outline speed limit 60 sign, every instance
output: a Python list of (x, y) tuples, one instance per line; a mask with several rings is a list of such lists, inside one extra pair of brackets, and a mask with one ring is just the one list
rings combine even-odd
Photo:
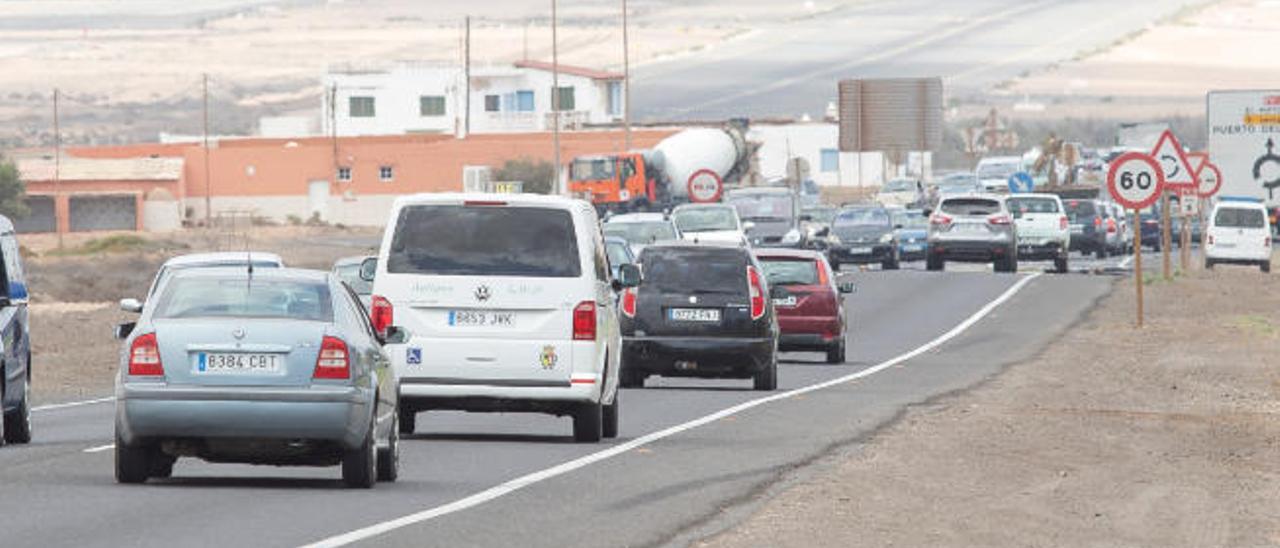
[(1108, 190), (1115, 201), (1125, 208), (1136, 210), (1143, 209), (1153, 204), (1159, 197), (1165, 185), (1163, 170), (1151, 155), (1135, 152), (1130, 152), (1120, 156), (1111, 162), (1107, 182)]

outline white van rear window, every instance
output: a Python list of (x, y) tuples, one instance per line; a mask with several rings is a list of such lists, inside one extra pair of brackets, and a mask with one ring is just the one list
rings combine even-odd
[(573, 219), (568, 211), (549, 208), (434, 205), (408, 206), (400, 211), (387, 260), (387, 272), (395, 274), (575, 278), (581, 276), (581, 264)]
[(1219, 227), (1260, 229), (1265, 227), (1265, 216), (1263, 211), (1259, 209), (1247, 208), (1239, 208), (1223, 207), (1218, 210), (1214, 220), (1214, 225)]

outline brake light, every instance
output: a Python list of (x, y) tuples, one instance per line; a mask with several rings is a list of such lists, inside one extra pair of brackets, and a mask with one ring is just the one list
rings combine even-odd
[(944, 214), (938, 213), (931, 216), (930, 220), (931, 224), (943, 226), (951, 224), (952, 220), (950, 216)]
[(1213, 235), (1208, 235), (1207, 238), (1207, 244), (1209, 245), (1213, 245), (1214, 243), (1214, 239)]
[(128, 367), (128, 375), (133, 376), (163, 376), (164, 372), (158, 348), (158, 343), (155, 333), (148, 333), (139, 336), (134, 339), (131, 345)]
[(334, 337), (324, 336), (322, 342), (315, 366), (313, 378), (318, 379), (350, 379), (350, 363), (348, 347), (344, 341)]
[(624, 290), (621, 299), (621, 309), (623, 314), (630, 318), (634, 318), (637, 311), (637, 301), (638, 297), (635, 288), (628, 288)]
[(815, 261), (815, 267), (817, 271), (818, 284), (823, 286), (828, 285), (829, 281), (828, 275), (826, 271), (826, 265), (824, 259), (819, 259)]
[(1002, 214), (996, 214), (988, 217), (987, 220), (988, 224), (995, 225), (1008, 225), (1012, 223), (1011, 219), (1008, 215)]
[(753, 266), (748, 266), (747, 271), (749, 290), (749, 297), (752, 319), (757, 320), (764, 316), (765, 310), (765, 299), (760, 274)]
[(581, 340), (594, 341), (596, 338), (596, 305), (594, 301), (583, 301), (576, 306), (573, 311), (573, 340)]
[(1268, 236), (1269, 237), (1264, 237), (1264, 247), (1271, 247), (1271, 243), (1272, 239)]
[(375, 295), (371, 298), (370, 315), (370, 319), (375, 332), (381, 337), (386, 337), (387, 329), (393, 324), (394, 316), (393, 307), (389, 300), (384, 297)]
[(469, 200), (463, 202), (464, 207), (495, 207), (506, 206), (508, 202), (502, 201)]
[(1065, 216), (1060, 216), (1060, 230), (1067, 230), (1069, 227), (1069, 219)]
[(1098, 217), (1095, 217), (1094, 220), (1093, 225), (1094, 223), (1095, 228), (1101, 227), (1102, 223), (1102, 219)]
[(1114, 233), (1117, 231), (1117, 227), (1116, 223), (1114, 219), (1108, 219), (1107, 226), (1107, 233)]

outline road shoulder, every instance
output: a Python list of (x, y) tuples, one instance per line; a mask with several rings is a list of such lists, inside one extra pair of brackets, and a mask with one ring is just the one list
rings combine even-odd
[(983, 386), (912, 408), (891, 426), (815, 468), (799, 471), (785, 489), (770, 491), (745, 522), (697, 544), (712, 547), (869, 545), (948, 546), (1106, 545), (1199, 546), (1280, 545), (1280, 440), (1280, 369), (1275, 365), (1280, 343), (1280, 280), (1251, 270), (1221, 268), (1215, 272), (1197, 272), (1176, 282), (1148, 285), (1148, 328), (1133, 330), (1133, 284), (1121, 284), (1083, 322), (1066, 332), (1043, 352), (1012, 367)]

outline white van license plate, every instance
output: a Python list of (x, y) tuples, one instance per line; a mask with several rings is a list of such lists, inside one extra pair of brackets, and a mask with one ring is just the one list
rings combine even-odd
[(273, 374), (280, 371), (280, 356), (276, 354), (246, 353), (198, 353), (197, 358), (196, 369), (198, 373), (205, 374)]
[(448, 313), (448, 325), (464, 327), (513, 327), (515, 323), (515, 312), (478, 311), (454, 310)]
[(716, 309), (671, 308), (668, 313), (669, 319), (673, 321), (702, 322), (720, 322), (720, 310)]

